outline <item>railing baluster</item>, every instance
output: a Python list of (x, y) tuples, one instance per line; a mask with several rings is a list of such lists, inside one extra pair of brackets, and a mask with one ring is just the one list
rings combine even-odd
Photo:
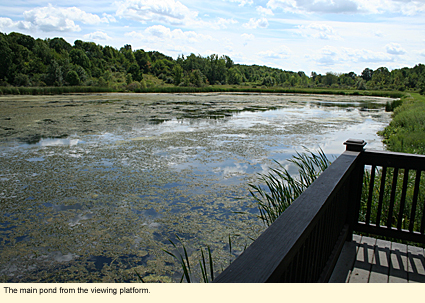
[(312, 277), (309, 273), (310, 270), (313, 263), (312, 263), (314, 259), (314, 253), (312, 250), (312, 236), (313, 232), (312, 232), (309, 237), (306, 241), (306, 246), (305, 248), (307, 253), (306, 256), (306, 265), (303, 271), (304, 278), (305, 276), (306, 278), (306, 282), (309, 283), (314, 282), (312, 281)]
[(397, 228), (399, 230), (401, 230), (402, 226), (402, 220), (403, 222), (405, 204), (406, 196), (409, 171), (409, 169), (405, 169), (404, 172), (404, 176), (402, 188), (402, 195), (400, 201), (399, 213), (398, 217)]
[(388, 215), (387, 224), (387, 228), (391, 228), (392, 224), (392, 219), (394, 208), (395, 197), (397, 184), (398, 174), (399, 169), (396, 167), (393, 172), (393, 179), (391, 191), (390, 202), (389, 210)]
[(410, 217), (409, 230), (411, 232), (413, 232), (416, 215), (417, 202), (419, 193), (420, 180), (421, 176), (421, 171), (419, 170), (416, 171), (415, 185), (413, 198), (412, 203), (411, 213)]
[(315, 228), (314, 228), (312, 233), (311, 233), (310, 237), (312, 237), (312, 246), (311, 250), (313, 255), (313, 259), (311, 269), (312, 267), (311, 273), (312, 279), (317, 275), (318, 270), (316, 265), (318, 261), (319, 256), (318, 251), (319, 244), (320, 240), (319, 233), (319, 228), (317, 227)]
[(385, 165), (382, 170), (381, 181), (380, 191), (378, 208), (377, 213), (376, 222), (376, 226), (380, 226), (381, 225), (380, 223), (382, 212), (383, 200), (385, 188), (385, 183), (387, 168)]
[(367, 205), (366, 221), (366, 225), (370, 225), (371, 209), (372, 202), (374, 183), (375, 177), (375, 173), (376, 167), (374, 164), (372, 167), (369, 183), (369, 193)]
[(423, 234), (424, 234), (425, 228), (425, 202), (424, 200), (424, 205), (422, 214), (421, 227), (420, 233)]

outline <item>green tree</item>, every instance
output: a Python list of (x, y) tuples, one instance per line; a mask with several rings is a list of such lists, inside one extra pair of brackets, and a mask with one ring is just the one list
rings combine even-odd
[(228, 71), (228, 83), (231, 84), (240, 84), (242, 81), (242, 76), (240, 72), (237, 67), (231, 67)]
[(1, 33), (0, 38), (0, 80), (6, 80), (9, 74), (9, 70), (12, 63), (13, 56), (13, 52), (9, 46), (9, 44), (3, 36)]
[(62, 38), (54, 38), (52, 39), (47, 39), (47, 41), (49, 45), (50, 48), (55, 50), (58, 54), (61, 54), (63, 52), (67, 52), (67, 53), (71, 51), (72, 47), (69, 43)]
[(62, 69), (60, 65), (54, 60), (51, 61), (53, 62), (49, 65), (48, 70), (48, 72), (46, 80), (47, 84), (51, 86), (61, 86), (63, 83), (63, 78)]
[(203, 86), (205, 83), (206, 78), (199, 69), (193, 70), (190, 74), (189, 78), (191, 83), (196, 86), (199, 87)]
[(30, 86), (31, 84), (31, 82), (28, 76), (28, 75), (20, 73), (19, 73), (15, 76), (14, 81), (14, 85), (17, 86)]
[(181, 64), (176, 64), (173, 69), (173, 73), (174, 77), (173, 79), (174, 85), (178, 86), (182, 81), (183, 75), (183, 68), (179, 65)]
[(372, 78), (374, 72), (372, 72), (374, 71), (368, 68), (365, 68), (362, 72), (361, 77), (366, 81), (370, 81)]
[(76, 71), (72, 70), (68, 72), (65, 78), (66, 82), (70, 83), (69, 84), (69, 85), (74, 86), (80, 85), (80, 78), (77, 73)]
[(70, 58), (72, 63), (79, 65), (87, 70), (90, 69), (91, 65), (90, 59), (87, 56), (83, 50), (78, 48), (73, 48), (69, 54)]
[(146, 74), (150, 72), (151, 64), (151, 59), (149, 56), (149, 54), (142, 50), (137, 50), (134, 52), (134, 56), (136, 60), (136, 61), (140, 68), (142, 72)]
[(143, 78), (143, 76), (140, 70), (140, 69), (139, 65), (135, 62), (133, 62), (129, 67), (127, 71), (128, 74), (129, 72), (132, 76), (132, 79), (135, 81), (141, 81)]

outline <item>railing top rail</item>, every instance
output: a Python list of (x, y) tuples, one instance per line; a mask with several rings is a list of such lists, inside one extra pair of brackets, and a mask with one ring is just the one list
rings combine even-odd
[(372, 165), (389, 167), (410, 169), (417, 170), (425, 170), (425, 155), (410, 154), (404, 153), (390, 152), (386, 151), (370, 150), (366, 149), (362, 154), (362, 160), (365, 165)]

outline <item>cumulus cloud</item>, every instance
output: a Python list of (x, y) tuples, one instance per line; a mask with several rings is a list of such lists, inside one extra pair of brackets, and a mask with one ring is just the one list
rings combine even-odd
[(12, 22), (3, 22), (10, 27), (15, 26), (21, 29), (34, 30), (38, 29), (45, 32), (50, 32), (54, 31), (65, 32), (80, 31), (81, 29), (79, 25), (75, 24), (76, 21), (86, 24), (98, 24), (103, 22), (106, 23), (110, 22), (111, 18), (106, 13), (102, 19), (97, 15), (88, 13), (76, 7), (60, 8), (55, 7), (50, 4), (46, 7), (40, 7), (29, 10), (23, 13), (25, 21), (20, 21), (14, 22), (9, 19)]
[(408, 0), (341, 0), (337, 1), (333, 0), (268, 0), (267, 7), (274, 10), (279, 9), (283, 10), (285, 12), (301, 14), (312, 13), (352, 13), (375, 14), (379, 14), (387, 12), (396, 13), (401, 13), (405, 15), (413, 15), (421, 12), (425, 12), (425, 5), (424, 1)]
[(325, 46), (325, 47), (320, 50), (319, 49), (318, 56), (313, 60), (316, 60), (319, 65), (323, 65), (330, 66), (335, 64), (341, 60), (341, 56), (337, 48), (329, 46)]
[(101, 31), (95, 31), (97, 32), (90, 33), (83, 36), (85, 38), (83, 39), (92, 40), (111, 40), (112, 38), (110, 37), (105, 33)]
[(395, 55), (402, 55), (406, 53), (406, 51), (402, 48), (400, 44), (396, 43), (390, 43), (385, 46), (387, 53)]
[(217, 21), (217, 22), (212, 23), (211, 26), (213, 28), (217, 28), (224, 29), (228, 27), (230, 25), (236, 24), (239, 22), (233, 19), (225, 19), (220, 17)]
[(320, 65), (330, 66), (343, 63), (350, 62), (359, 63), (357, 62), (376, 63), (385, 63), (394, 61), (394, 59), (386, 53), (382, 52), (373, 51), (365, 49), (338, 48), (331, 46), (326, 46), (321, 49), (317, 51), (314, 55), (307, 55), (306, 57), (316, 62)]
[(163, 22), (175, 25), (187, 24), (196, 18), (198, 14), (197, 12), (191, 10), (180, 2), (173, 0), (126, 0), (114, 3), (118, 6), (118, 9), (116, 15), (124, 18), (138, 21), (144, 23), (155, 21)]
[(250, 41), (254, 40), (255, 36), (253, 34), (249, 34), (245, 33), (240, 36), (246, 41)]
[(279, 48), (272, 50), (268, 50), (259, 52), (258, 55), (261, 57), (268, 59), (282, 59), (286, 58), (291, 54), (291, 50), (286, 46), (285, 45), (281, 45)]
[(10, 28), (16, 25), (16, 21), (15, 23), (12, 19), (8, 18), (0, 17), (0, 29), (3, 30), (7, 28)]
[(298, 33), (303, 36), (306, 37), (310, 37), (322, 39), (327, 40), (340, 40), (341, 38), (334, 30), (331, 26), (325, 24), (311, 23), (312, 24), (298, 26), (299, 30)]
[(171, 30), (171, 29), (166, 27), (162, 25), (155, 25), (145, 29), (143, 33), (134, 31), (124, 35), (129, 36), (139, 39), (143, 39), (155, 41), (159, 39), (163, 41), (177, 40), (180, 44), (182, 43), (196, 43), (201, 41), (210, 40), (215, 40), (211, 36), (207, 35), (199, 34), (193, 31), (188, 31), (184, 32), (180, 29)]
[(253, 0), (226, 0), (230, 2), (239, 3), (239, 6), (245, 6), (246, 4), (250, 5), (253, 4)]
[(12, 19), (3, 17), (0, 17), (0, 30), (4, 31), (8, 29), (19, 28), (17, 29), (25, 30), (29, 30), (33, 29), (33, 27), (31, 23), (26, 21), (13, 21)]
[(258, 19), (254, 18), (251, 18), (248, 23), (243, 24), (244, 27), (250, 29), (254, 29), (259, 27), (262, 28), (267, 28), (269, 24), (268, 25), (268, 20), (265, 18)]
[(349, 0), (341, 0), (339, 1), (327, 0), (271, 0), (267, 3), (267, 7), (274, 10), (277, 9), (281, 9), (285, 12), (294, 13), (352, 13), (358, 11), (358, 6), (355, 1)]
[(269, 15), (273, 16), (274, 15), (273, 11), (269, 8), (265, 8), (261, 6), (258, 6), (256, 9), (259, 14), (264, 15)]

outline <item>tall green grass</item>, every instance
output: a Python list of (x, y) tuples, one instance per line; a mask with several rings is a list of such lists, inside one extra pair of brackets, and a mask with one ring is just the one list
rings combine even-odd
[(105, 87), (83, 86), (62, 86), (58, 87), (0, 87), (0, 95), (54, 95), (70, 93), (85, 93), (106, 92), (114, 92), (118, 91), (111, 88)]
[[(135, 88), (134, 93), (199, 93), (222, 92), (262, 93), (286, 93), (309, 94), (353, 95), (372, 96), (378, 96), (395, 98), (399, 98), (405, 94), (397, 91), (373, 91), (330, 89), (308, 88), (284, 88), (280, 87), (262, 88), (258, 88), (242, 86), (231, 87), (225, 86), (212, 86), (196, 87), (162, 86), (157, 86), (142, 88)], [(7, 95), (11, 94), (20, 95), (45, 95), (71, 93), (115, 92), (122, 92), (125, 90), (111, 87), (81, 86), (40, 87), (16, 87), (8, 86), (6, 87), (0, 87), (0, 95)]]
[(321, 148), (315, 153), (305, 148), (306, 152), (302, 153), (297, 152), (288, 162), (293, 163), (298, 170), (298, 176), (292, 176), (284, 165), (275, 161), (278, 166), (277, 168), (272, 168), (268, 174), (259, 174), (259, 181), (263, 184), (249, 184), (251, 194), (257, 202), (260, 213), (260, 219), (268, 226), (272, 224), (292, 203), (298, 197), (303, 193), (331, 163)]
[[(182, 275), (180, 281), (181, 284), (184, 280), (188, 283), (199, 282), (208, 283), (214, 281), (215, 273), (217, 272), (216, 267), (214, 263), (210, 246), (207, 246), (204, 254), (204, 249), (200, 249), (201, 254), (199, 261), (194, 263), (199, 265), (199, 268), (194, 268), (194, 264), (190, 261), (191, 257), (189, 256), (185, 245), (183, 241), (180, 237), (176, 235), (176, 237), (180, 244), (179, 245), (175, 243), (170, 239), (169, 240), (173, 247), (175, 252), (171, 252), (167, 250), (163, 249), (163, 251), (175, 259), (178, 263), (182, 271)], [(230, 255), (229, 264), (232, 260), (232, 240), (230, 234), (228, 239), (229, 249), (229, 257)], [(140, 280), (143, 281), (142, 277), (138, 275)]]
[(425, 154), (425, 97), (418, 94), (412, 94), (404, 97), (402, 105), (394, 109), (392, 120), (388, 126), (381, 132), (378, 134), (384, 136), (384, 142), (386, 145), (388, 150), (396, 152), (402, 152), (418, 154)]

